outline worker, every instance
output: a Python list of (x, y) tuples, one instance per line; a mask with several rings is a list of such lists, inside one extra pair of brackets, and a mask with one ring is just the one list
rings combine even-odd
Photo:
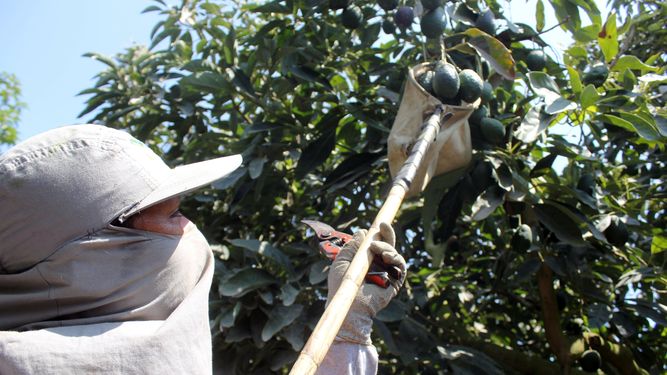
[[(179, 210), (181, 196), (226, 176), (240, 166), (242, 158), (236, 155), (170, 168), (148, 147), (125, 132), (98, 125), (77, 125), (58, 128), (30, 138), (0, 156), (0, 374), (207, 374), (212, 372), (212, 353), (208, 311), (208, 296), (214, 269), (213, 257), (206, 239)], [(374, 374), (377, 370), (377, 354), (370, 340), (372, 317), (395, 297), (401, 281), (386, 289), (370, 284), (363, 284), (318, 374)], [(334, 294), (364, 234), (360, 230), (333, 262), (328, 278), (329, 298)], [(382, 224), (380, 233), (384, 241), (373, 241), (370, 249), (387, 263), (399, 267), (405, 275), (405, 261), (394, 249), (394, 233), (389, 225)]]

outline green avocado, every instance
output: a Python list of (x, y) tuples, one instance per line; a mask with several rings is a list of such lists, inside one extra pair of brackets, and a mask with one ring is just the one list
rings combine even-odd
[(488, 117), (481, 120), (480, 126), (481, 132), (484, 139), (488, 142), (493, 144), (497, 144), (501, 143), (504, 139), (506, 131), (504, 125), (499, 121), (493, 118)]
[(485, 106), (481, 106), (479, 107), (473, 111), (468, 120), (470, 124), (480, 125), (483, 118), (484, 118), (488, 117), (489, 111), (488, 113), (488, 108)]
[(475, 101), (481, 96), (483, 88), (483, 82), (479, 76), (476, 72), (470, 69), (463, 69), (459, 74), (459, 79), (460, 83), (459, 94), (460, 98), (466, 102), (471, 103)]
[(399, 0), (377, 0), (378, 5), (383, 9), (386, 11), (395, 10), (399, 3)]
[(432, 84), (435, 73), (432, 71), (426, 71), (417, 77), (417, 81), (421, 87), (429, 93), (429, 94), (434, 95), (433, 86)]
[(488, 82), (484, 82), (482, 90), (482, 96), (481, 94), (482, 101), (483, 103), (487, 103), (491, 101), (494, 97), (494, 93), (493, 86)]
[(382, 29), (385, 34), (391, 34), (395, 33), (396, 29), (396, 26), (392, 19), (384, 19), (382, 23)]
[(597, 87), (602, 85), (606, 80), (608, 76), (609, 71), (606, 65), (602, 63), (599, 63), (592, 66), (590, 70), (583, 75), (582, 81), (585, 85), (592, 84)]
[(422, 7), (426, 10), (430, 10), (435, 9), (444, 5), (444, 0), (421, 0)]
[(439, 61), (436, 65), (434, 71), (434, 75), (432, 83), (434, 92), (436, 93), (438, 97), (445, 100), (449, 99), (453, 99), (457, 96), (460, 85), (460, 81), (456, 69), (453, 65), (443, 61)]
[(522, 253), (526, 252), (532, 245), (532, 230), (530, 226), (526, 224), (522, 224), (515, 231), (511, 239), (511, 245), (513, 250)]
[(349, 4), (349, 0), (329, 0), (329, 5), (330, 9), (336, 10), (339, 9), (345, 9)]
[(362, 10), (358, 7), (353, 5), (344, 9), (341, 15), (341, 22), (343, 26), (349, 29), (355, 29), (360, 26), (363, 19), (363, 15)]
[(543, 51), (539, 50), (533, 50), (527, 55), (525, 60), (526, 64), (531, 71), (541, 71), (546, 65), (547, 58)]
[(626, 225), (617, 216), (612, 216), (610, 225), (604, 230), (604, 234), (608, 241), (608, 242), (617, 247), (621, 247), (628, 241), (629, 235)]
[(580, 365), (584, 371), (594, 373), (601, 367), (602, 362), (600, 354), (595, 350), (589, 349), (584, 352), (579, 360)]
[(594, 195), (595, 183), (595, 178), (592, 174), (588, 173), (584, 173), (579, 179), (576, 187), (580, 190), (587, 193), (587, 194), (592, 196)]
[(479, 14), (475, 23), (475, 27), (481, 30), (490, 35), (495, 35), (495, 17), (492, 11), (488, 10), (483, 13)]
[(444, 9), (441, 7), (437, 7), (423, 14), (420, 22), (422, 33), (428, 38), (434, 39), (440, 37), (443, 33), (445, 29), (446, 25)]

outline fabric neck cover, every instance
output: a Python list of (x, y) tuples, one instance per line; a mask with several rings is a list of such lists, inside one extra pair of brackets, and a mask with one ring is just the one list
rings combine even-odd
[(208, 295), (213, 273), (213, 260), (208, 243), (193, 224), (182, 237), (110, 226), (91, 235), (67, 243), (46, 259), (21, 273), (0, 275), (0, 329), (13, 331), (0, 332), (0, 374), (106, 373), (121, 374), (138, 373), (185, 374), (211, 373), (211, 341), (208, 318)]

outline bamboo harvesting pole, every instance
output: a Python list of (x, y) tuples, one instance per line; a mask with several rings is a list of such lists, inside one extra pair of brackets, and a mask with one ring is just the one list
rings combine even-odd
[(443, 116), (443, 106), (437, 106), (435, 110), (424, 123), (417, 139), (401, 169), (394, 179), (389, 193), (354, 257), (342, 280), (341, 284), (319, 321), (291, 370), (289, 375), (310, 375), (315, 373), (329, 349), (349, 310), (365, 277), (374, 256), (369, 249), (371, 243), (377, 236), (379, 232), (379, 226), (381, 222), (391, 223), (395, 217), (409, 188), (416, 173), (423, 161), (429, 146), (436, 139), (442, 122), (446, 122), (453, 114), (448, 113)]

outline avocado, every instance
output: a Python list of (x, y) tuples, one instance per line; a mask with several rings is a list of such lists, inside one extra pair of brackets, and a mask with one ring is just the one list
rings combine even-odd
[(433, 78), (435, 74), (433, 71), (426, 71), (417, 77), (417, 81), (424, 90), (426, 90), (429, 94), (434, 95), (433, 86), (432, 84)]
[(511, 243), (512, 249), (520, 253), (526, 252), (532, 245), (532, 230), (530, 226), (526, 224), (521, 224), (515, 231), (511, 239)]
[(579, 360), (580, 365), (584, 371), (593, 373), (597, 371), (601, 366), (602, 362), (600, 354), (596, 350), (591, 349), (584, 351), (584, 352)]
[(476, 72), (470, 69), (463, 69), (459, 74), (459, 79), (460, 83), (459, 94), (460, 98), (466, 102), (471, 103), (475, 101), (481, 96), (483, 88), (483, 82), (479, 76)]
[(629, 235), (626, 225), (621, 221), (619, 217), (615, 215), (611, 217), (611, 222), (609, 226), (604, 230), (604, 234), (608, 241), (610, 243), (615, 246), (621, 247), (628, 241)]
[(491, 101), (494, 97), (493, 86), (488, 82), (484, 82), (483, 85), (481, 97), (482, 99), (482, 103), (487, 103)]
[(329, 5), (330, 9), (334, 10), (341, 9), (345, 9), (349, 4), (349, 0), (329, 0)]
[(355, 29), (360, 26), (363, 19), (363, 15), (362, 11), (358, 6), (353, 5), (344, 9), (341, 15), (341, 22), (344, 27), (348, 29)]
[(481, 120), (480, 126), (481, 132), (484, 139), (488, 142), (494, 144), (498, 144), (502, 142), (505, 136), (506, 131), (504, 125), (499, 121), (493, 118), (488, 117)]
[(426, 10), (431, 10), (435, 9), (444, 5), (445, 0), (421, 0), (422, 7)]
[(428, 38), (433, 38), (431, 39), (439, 38), (443, 33), (445, 29), (446, 25), (444, 9), (441, 7), (437, 7), (425, 13), (422, 17), (420, 24), (422, 33)]
[(403, 30), (408, 29), (411, 25), (413, 21), (414, 17), (414, 12), (412, 7), (407, 6), (399, 7), (394, 16), (394, 19), (397, 26)]
[(390, 19), (384, 19), (382, 23), (382, 29), (385, 34), (391, 34), (395, 33), (396, 29), (396, 26), (394, 22)]
[(459, 90), (460, 82), (456, 69), (453, 65), (443, 61), (439, 61), (436, 65), (434, 71), (435, 73), (433, 79), (433, 89), (439, 98), (444, 99), (454, 99), (457, 95)]
[(478, 15), (477, 19), (475, 23), (475, 27), (481, 30), (490, 35), (495, 35), (495, 16), (491, 10), (488, 10)]
[(488, 117), (489, 111), (488, 113), (488, 108), (485, 106), (481, 106), (479, 107), (473, 111), (468, 120), (470, 124), (480, 125), (483, 118), (484, 118)]
[(583, 75), (582, 81), (585, 85), (592, 84), (597, 87), (602, 85), (606, 80), (609, 73), (607, 66), (603, 63), (599, 63), (592, 66), (590, 70)]
[(386, 11), (395, 10), (399, 3), (399, 0), (377, 0), (378, 5), (383, 9)]
[(525, 60), (526, 64), (531, 71), (541, 71), (546, 65), (547, 58), (543, 51), (539, 50), (533, 50), (528, 53)]

